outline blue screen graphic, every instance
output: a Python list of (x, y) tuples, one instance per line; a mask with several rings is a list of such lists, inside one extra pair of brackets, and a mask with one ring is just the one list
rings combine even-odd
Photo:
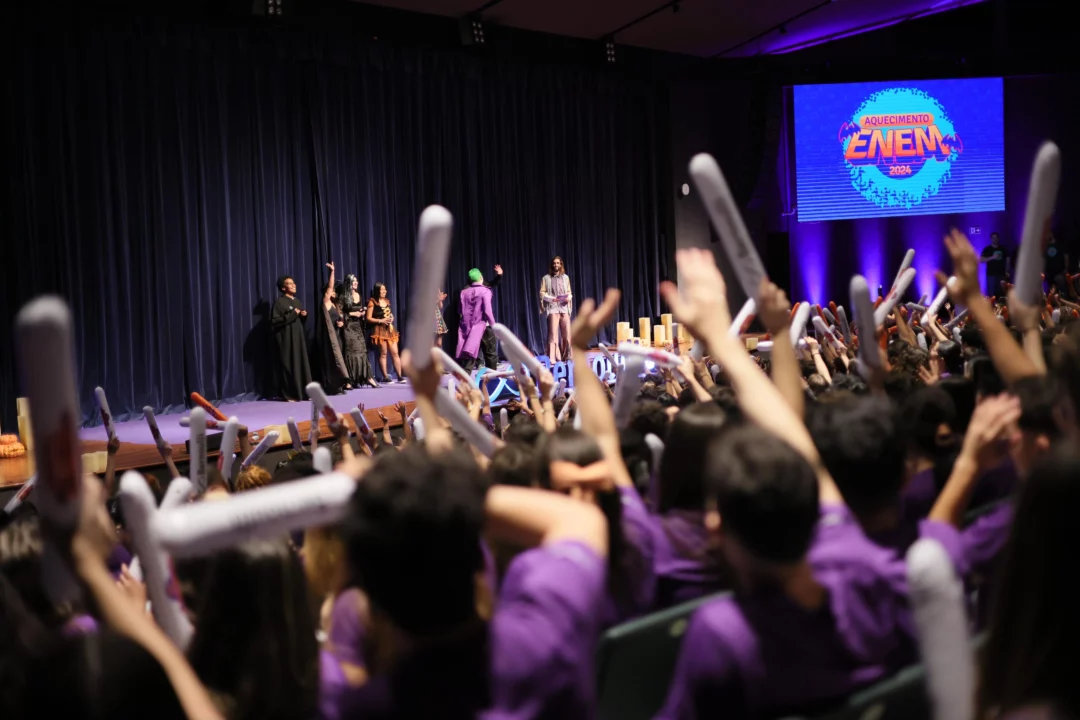
[(1003, 85), (1001, 78), (902, 82), (884, 82), (798, 86), (794, 87), (797, 202), (799, 222), (878, 217), (1000, 211), (1005, 209), (1004, 174)]

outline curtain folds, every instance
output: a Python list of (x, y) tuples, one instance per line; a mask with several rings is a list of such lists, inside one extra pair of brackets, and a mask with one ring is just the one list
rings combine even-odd
[(663, 229), (666, 91), (660, 83), (595, 67), (523, 64), (457, 52), (392, 47), (337, 34), (275, 31), (271, 28), (218, 29), (142, 18), (64, 28), (32, 23), (21, 29), (4, 89), (9, 114), (3, 125), (10, 210), (0, 222), (5, 244), (17, 249), (6, 276), (0, 350), (4, 425), (12, 424), (17, 386), (9, 331), (19, 304), (44, 291), (64, 295), (74, 314), (83, 421), (95, 422), (94, 386), (105, 386), (115, 415), (122, 418), (149, 404), (159, 412), (179, 409), (193, 390), (213, 399), (253, 397), (264, 389), (273, 352), (267, 318), (278, 275), (292, 274), (305, 304), (313, 307), (326, 280), (325, 262), (335, 261), (339, 277), (356, 272), (365, 295), (375, 281), (387, 283), (400, 328), (414, 311), (433, 316), (434, 309), (408, 306), (417, 221), (424, 206), (440, 202), (454, 213), (455, 229), (448, 278), (448, 322), (456, 319), (456, 296), (474, 265), (488, 275), (498, 262), (507, 272), (495, 295), (495, 315), (539, 351), (546, 336), (537, 299), (540, 279), (554, 254), (564, 257), (578, 302), (616, 284), (623, 289), (622, 318), (660, 314), (656, 283), (667, 274)]

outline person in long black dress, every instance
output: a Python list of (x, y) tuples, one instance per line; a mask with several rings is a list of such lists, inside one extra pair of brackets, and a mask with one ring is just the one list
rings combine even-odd
[(358, 291), (358, 277), (348, 273), (339, 295), (344, 323), (343, 333), (344, 343), (343, 352), (347, 375), (354, 387), (380, 387), (374, 378), (369, 358), (364, 331), (366, 311), (362, 297)]
[(330, 277), (324, 289), (316, 319), (317, 330), (316, 335), (316, 345), (318, 353), (318, 380), (327, 394), (337, 394), (352, 388), (349, 382), (347, 370), (342, 351), (341, 330), (344, 326), (342, 316), (335, 302), (337, 296), (334, 280), (335, 269), (333, 263), (327, 263), (330, 273)]
[(306, 320), (307, 312), (296, 297), (296, 284), (292, 276), (281, 276), (277, 284), (282, 295), (275, 301), (271, 313), (271, 321), (279, 350), (278, 395), (289, 401), (297, 401), (305, 397), (305, 387), (311, 382), (311, 373), (303, 324)]

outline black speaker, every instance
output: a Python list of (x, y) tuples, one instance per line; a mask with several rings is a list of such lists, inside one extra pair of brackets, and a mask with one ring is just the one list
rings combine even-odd
[(763, 260), (767, 274), (772, 281), (785, 291), (790, 292), (792, 284), (790, 257), (789, 232), (771, 232), (766, 234), (765, 243), (765, 252)]

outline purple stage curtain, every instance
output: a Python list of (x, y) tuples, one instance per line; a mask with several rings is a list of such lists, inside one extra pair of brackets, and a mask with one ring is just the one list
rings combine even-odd
[(357, 273), (365, 296), (375, 281), (386, 282), (401, 330), (415, 311), (433, 317), (434, 309), (408, 307), (417, 220), (426, 204), (443, 203), (456, 217), (448, 281), (448, 321), (456, 316), (456, 296), (474, 265), (488, 275), (499, 262), (507, 273), (495, 295), (495, 315), (539, 351), (547, 334), (537, 299), (540, 280), (555, 253), (566, 261), (577, 303), (616, 284), (623, 289), (622, 318), (659, 315), (658, 280), (668, 275), (664, 240), (666, 92), (661, 83), (598, 66), (538, 65), (456, 51), (387, 46), (350, 31), (284, 30), (252, 21), (233, 27), (122, 16), (41, 15), (16, 17), (10, 60), (0, 81), (8, 210), (0, 220), (5, 262), (0, 335), (0, 394), (4, 427), (13, 424), (18, 387), (11, 338), (12, 319), (23, 302), (40, 293), (57, 292), (68, 300), (74, 313), (83, 421), (97, 423), (93, 387), (103, 385), (119, 420), (151, 405), (159, 412), (176, 411), (194, 390), (211, 399), (250, 399), (265, 390), (274, 354), (267, 318), (278, 275), (292, 274), (304, 305), (314, 308), (332, 259), (339, 274)]

